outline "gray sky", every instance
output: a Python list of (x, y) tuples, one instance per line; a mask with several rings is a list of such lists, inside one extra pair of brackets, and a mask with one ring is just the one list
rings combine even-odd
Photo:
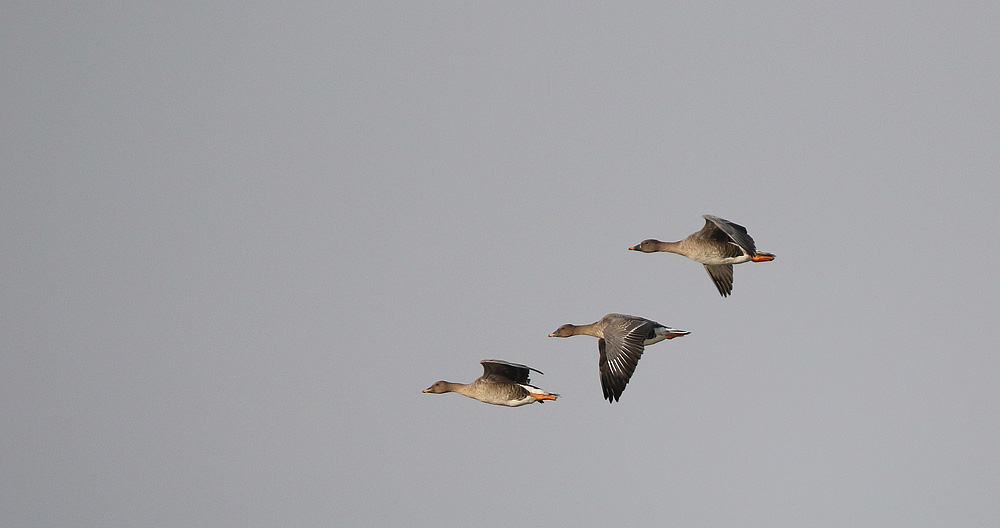
[[(603, 6), (529, 2), (95, 5), (36, 2), (5, 6), (0, 21), (0, 216), (3, 313), (0, 425), (0, 514), (3, 526), (508, 526), (515, 521), (541, 526), (995, 526), (1000, 523), (1000, 416), (997, 280), (1000, 174), (1000, 7), (992, 2), (942, 6), (863, 2)], [(589, 323), (612, 311), (642, 315), (693, 334), (649, 347), (619, 404), (607, 405), (599, 387), (596, 339), (545, 337), (563, 322)], [(722, 299), (700, 265), (679, 256), (626, 251), (644, 238), (679, 239), (702, 227), (705, 212), (742, 223), (775, 262), (737, 266), (733, 297)], [(512, 409), (419, 392), (438, 379), (471, 382), (485, 357), (528, 364), (547, 373), (532, 381), (564, 396), (555, 402)]]

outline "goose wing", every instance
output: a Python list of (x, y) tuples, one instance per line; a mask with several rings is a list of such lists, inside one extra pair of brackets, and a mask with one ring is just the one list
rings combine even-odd
[(746, 228), (740, 225), (713, 215), (702, 215), (706, 220), (706, 224), (699, 233), (706, 237), (718, 240), (723, 239), (731, 242), (737, 245), (748, 254), (752, 256), (756, 254), (755, 244), (753, 239), (747, 232)]
[(644, 350), (643, 342), (654, 335), (654, 328), (655, 324), (651, 321), (639, 318), (615, 318), (604, 329), (604, 338), (598, 340), (600, 355), (599, 366), (604, 397), (610, 402), (618, 401), (633, 373)]
[(513, 363), (501, 360), (489, 359), (480, 361), (485, 371), (482, 378), (491, 381), (510, 381), (520, 384), (527, 384), (529, 381), (529, 371), (535, 371), (542, 375), (542, 372), (525, 365)]
[(733, 264), (719, 264), (715, 265), (705, 264), (704, 266), (710, 277), (717, 288), (720, 294), (724, 297), (728, 296), (732, 291), (733, 285)]

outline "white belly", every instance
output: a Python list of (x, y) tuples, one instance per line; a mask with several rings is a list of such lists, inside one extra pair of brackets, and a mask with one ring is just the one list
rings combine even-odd
[(701, 255), (694, 257), (690, 257), (694, 260), (703, 264), (715, 265), (726, 264), (737, 264), (747, 262), (753, 259), (748, 254), (744, 253), (743, 255), (736, 257), (724, 257), (716, 255)]

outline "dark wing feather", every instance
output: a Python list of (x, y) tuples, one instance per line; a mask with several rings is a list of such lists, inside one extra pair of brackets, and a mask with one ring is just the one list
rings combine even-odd
[(603, 338), (598, 338), (599, 354), (599, 369), (603, 394), (605, 398), (611, 401), (613, 397), (613, 391), (609, 388), (614, 384), (614, 380), (610, 375), (610, 373), (607, 368), (606, 343)]
[(543, 374), (536, 369), (523, 365), (500, 360), (482, 360), (481, 363), (483, 365), (484, 371), (482, 378), (490, 380), (494, 380), (501, 378), (518, 383), (528, 384), (529, 380), (529, 371), (534, 371)]
[(600, 368), (602, 385), (605, 397), (609, 402), (618, 401), (633, 373), (644, 350), (643, 342), (648, 338), (652, 337), (654, 325), (651, 321), (640, 319), (622, 319), (612, 320), (604, 330), (604, 339), (599, 340), (599, 347), (601, 354)]
[(706, 218), (706, 222), (702, 229), (693, 234), (692, 237), (724, 243), (730, 243), (731, 239), (725, 232), (720, 229), (717, 224), (710, 219)]
[(725, 257), (741, 257), (744, 253), (743, 249), (733, 241), (731, 237), (714, 222), (710, 219), (706, 219), (706, 224), (702, 229), (688, 237), (688, 239), (694, 238), (701, 244), (711, 244), (718, 256)]
[(728, 296), (731, 292), (733, 287), (733, 266), (729, 264), (712, 265), (706, 264), (704, 266), (717, 288), (720, 294), (724, 297)]
[[(705, 233), (708, 237), (708, 232), (713, 231), (720, 233), (728, 240), (738, 245), (747, 253), (752, 256), (756, 254), (755, 243), (748, 233), (745, 227), (713, 215), (702, 215), (706, 220), (706, 225), (699, 233)], [(710, 237), (718, 239), (718, 235), (713, 235)]]

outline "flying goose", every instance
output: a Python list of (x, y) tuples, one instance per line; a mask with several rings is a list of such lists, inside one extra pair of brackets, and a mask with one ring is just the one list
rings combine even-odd
[(611, 313), (594, 323), (585, 325), (564, 324), (548, 337), (569, 337), (575, 335), (590, 335), (598, 338), (600, 376), (604, 397), (611, 403), (618, 400), (633, 373), (646, 345), (689, 334), (690, 332), (668, 327), (651, 320), (635, 316)]
[(720, 294), (725, 297), (731, 293), (733, 285), (733, 270), (732, 265), (750, 261), (761, 262), (774, 260), (774, 254), (756, 251), (754, 241), (749, 235), (745, 227), (713, 215), (702, 215), (706, 220), (705, 226), (700, 230), (677, 242), (663, 242), (653, 239), (648, 239), (628, 249), (647, 253), (656, 252), (669, 252), (683, 255), (704, 265)]
[(545, 400), (555, 400), (560, 395), (547, 392), (529, 384), (529, 371), (541, 372), (536, 369), (523, 365), (500, 360), (482, 360), (484, 374), (471, 383), (467, 384), (438, 381), (422, 392), (439, 394), (453, 392), (490, 404), (515, 407), (537, 402), (541, 403)]

